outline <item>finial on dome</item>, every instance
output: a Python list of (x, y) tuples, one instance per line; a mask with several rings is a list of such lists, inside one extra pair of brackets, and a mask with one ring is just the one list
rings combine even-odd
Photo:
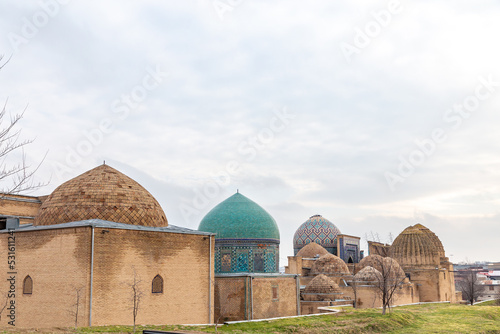
[(237, 193), (239, 193), (239, 189), (237, 189)]
[(106, 163), (104, 159), (103, 161), (103, 165), (106, 165)]

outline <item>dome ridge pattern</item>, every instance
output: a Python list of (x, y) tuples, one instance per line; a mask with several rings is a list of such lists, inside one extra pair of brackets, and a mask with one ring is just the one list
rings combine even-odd
[(383, 257), (379, 255), (373, 254), (375, 255), (370, 255), (362, 259), (356, 267), (355, 274), (360, 273), (364, 268), (371, 267), (375, 269), (380, 273), (384, 275), (388, 273), (393, 277), (404, 277), (405, 273), (401, 267), (400, 263), (396, 259), (389, 257)]
[(382, 280), (382, 276), (380, 272), (381, 271), (379, 271), (373, 267), (369, 266), (366, 266), (358, 272), (354, 277), (356, 281), (380, 281)]
[(322, 256), (317, 260), (313, 264), (311, 268), (311, 275), (326, 274), (350, 274), (349, 269), (346, 263), (339, 257), (329, 253)]
[(314, 258), (319, 256), (320, 257), (329, 253), (325, 248), (313, 241), (305, 246), (298, 252), (296, 256), (302, 257), (305, 258)]
[[(391, 250), (394, 258), (404, 267), (424, 265), (430, 266), (439, 265), (441, 255), (443, 255), (445, 249), (441, 250), (442, 245), (437, 237), (432, 237), (433, 233), (427, 229), (422, 229), (423, 225), (417, 224), (417, 225), (408, 227), (399, 234), (392, 245)], [(436, 238), (439, 243), (436, 242)]]
[(443, 246), (438, 236), (433, 232), (422, 224), (419, 223), (413, 226), (417, 228), (426, 234), (429, 238), (433, 244), (435, 248), (439, 254), (437, 254), (441, 257), (445, 257), (445, 251)]
[(323, 274), (320, 274), (316, 276), (306, 285), (305, 290), (306, 293), (326, 293), (339, 292), (341, 291), (338, 284), (327, 276)]
[(380, 264), (382, 260), (383, 262), (383, 257), (377, 254), (373, 254), (363, 258), (356, 266), (355, 269), (355, 274), (362, 270), (364, 268), (368, 266), (378, 270), (380, 269)]
[(137, 182), (108, 165), (101, 165), (82, 174), (62, 184), (54, 190), (42, 204), (34, 221), (34, 226), (49, 225), (92, 219), (99, 219), (128, 224), (155, 227), (161, 227), (168, 226), (168, 222), (160, 205), (150, 193)]

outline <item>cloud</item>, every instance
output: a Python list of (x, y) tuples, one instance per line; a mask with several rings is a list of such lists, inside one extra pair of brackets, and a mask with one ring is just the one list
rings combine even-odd
[[(343, 232), (360, 235), (376, 230), (380, 235), (395, 234), (411, 223), (415, 207), (439, 218), (435, 231), (444, 241), (446, 250), (458, 258), (485, 259), (492, 250), (489, 246), (465, 247), (460, 241), (470, 237), (479, 242), (481, 234), (470, 230), (478, 220), (485, 231), (495, 229), (499, 188), (498, 131), (499, 85), (457, 129), (443, 119), (447, 111), (474, 93), (481, 77), (500, 81), (497, 63), (500, 50), (495, 42), (500, 7), (494, 1), (464, 2), (401, 2), (402, 9), (348, 62), (340, 47), (344, 43), (354, 43), (358, 31), (365, 31), (388, 6), (387, 1), (362, 1), (353, 3), (241, 1), (221, 17), (211, 1), (173, 3), (152, 0), (127, 4), (117, 1), (68, 2), (14, 52), (8, 33), (20, 34), (36, 13), (44, 10), (40, 3), (1, 2), (0, 11), (9, 13), (0, 23), (0, 54), (14, 55), (0, 74), (1, 100), (9, 98), (8, 109), (15, 113), (28, 106), (22, 124), (24, 136), (37, 138), (26, 152), (34, 163), (49, 151), (38, 177), (51, 180), (51, 184), (39, 192), (47, 193), (66, 180), (105, 161), (111, 161), (136, 178), (160, 200), (170, 221), (194, 228), (209, 209), (239, 189), (273, 214), (282, 232), (282, 257), (291, 253), (290, 240), (295, 228), (316, 212), (335, 222)], [(429, 138), (436, 127), (446, 130), (447, 139), (392, 192), (383, 173), (397, 173), (401, 157), (407, 159), (419, 146), (415, 143)], [(192, 201), (196, 189), (202, 189), (233, 160), (241, 164), (241, 170), (191, 219), (185, 220), (179, 208), (184, 201)], [(169, 75), (122, 119), (113, 107), (113, 102), (133, 93), (150, 69), (159, 67)], [(285, 108), (295, 116), (283, 130), (274, 132), (272, 140), (258, 142), (253, 155), (247, 146), (269, 128), (276, 111)], [(103, 135), (77, 163), (68, 164), (72, 154), (108, 118), (112, 120), (113, 130)], [(58, 164), (66, 166), (62, 177), (57, 177)], [(440, 229), (459, 221), (459, 229)]]

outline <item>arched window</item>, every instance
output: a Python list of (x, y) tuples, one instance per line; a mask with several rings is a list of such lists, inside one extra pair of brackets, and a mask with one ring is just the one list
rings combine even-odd
[(31, 295), (33, 291), (33, 282), (32, 278), (28, 275), (27, 275), (24, 280), (23, 283), (23, 294), (27, 294)]
[(272, 297), (273, 301), (275, 301), (279, 300), (279, 290), (278, 285), (272, 285)]
[(163, 293), (163, 279), (160, 275), (156, 275), (153, 279), (152, 284), (152, 293)]

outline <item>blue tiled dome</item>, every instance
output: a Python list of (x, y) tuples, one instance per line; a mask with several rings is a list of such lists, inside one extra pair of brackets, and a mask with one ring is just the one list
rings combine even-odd
[(274, 218), (256, 203), (238, 192), (219, 204), (210, 211), (201, 221), (198, 229), (201, 231), (217, 233), (216, 239), (275, 239), (279, 240), (279, 230)]
[(298, 228), (294, 235), (293, 241), (294, 253), (295, 254), (303, 247), (313, 241), (325, 248), (331, 253), (336, 253), (336, 241), (337, 235), (341, 233), (339, 229), (331, 222), (320, 215), (316, 215), (311, 217)]
[(201, 221), (198, 229), (202, 231), (216, 233), (215, 242), (215, 273), (236, 273), (241, 272), (264, 273), (279, 273), (279, 229), (274, 219), (260, 206), (240, 193), (236, 193), (212, 209)]

